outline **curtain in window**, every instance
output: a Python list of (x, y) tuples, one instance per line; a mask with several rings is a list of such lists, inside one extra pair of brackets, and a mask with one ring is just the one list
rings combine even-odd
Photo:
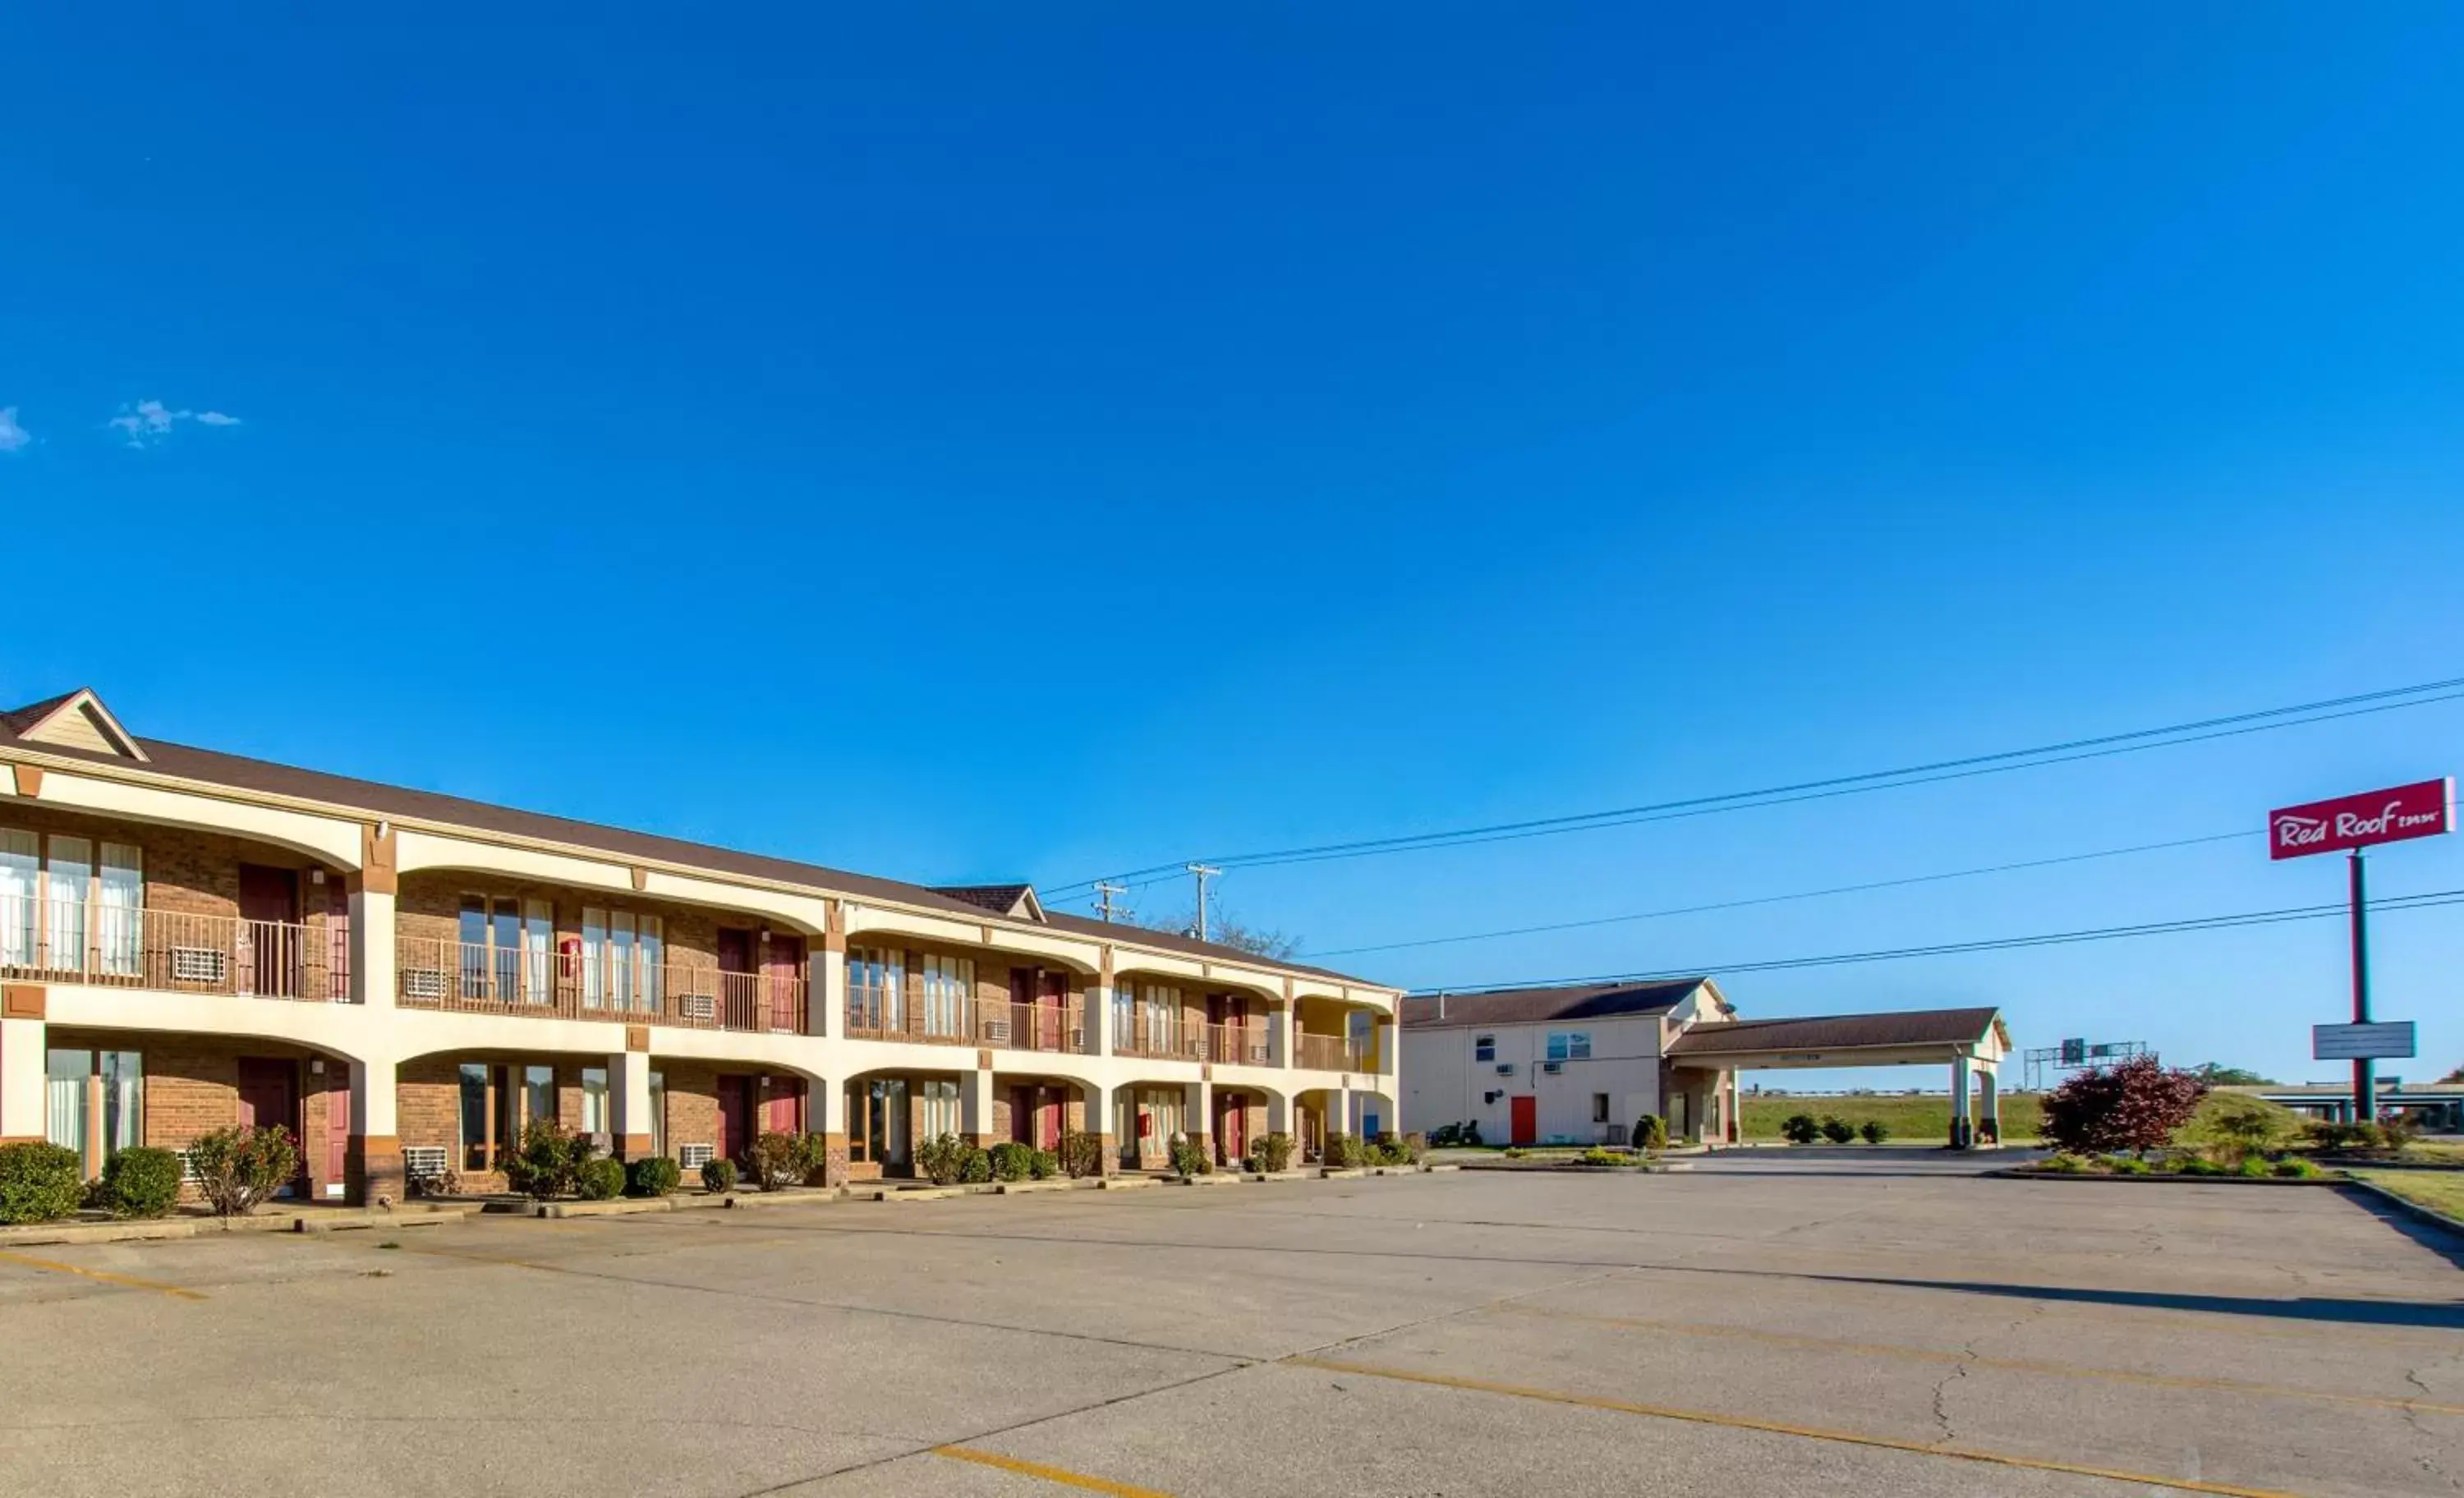
[(948, 1081), (927, 1081), (923, 1086), (920, 1109), (923, 1135), (930, 1139), (945, 1134), (956, 1135), (960, 1131), (960, 1115), (957, 1083)]
[(130, 978), (141, 973), (143, 884), (142, 852), (135, 846), (105, 842), (101, 848), (101, 867), (95, 919), (99, 960), (103, 974)]
[(551, 1002), (554, 996), (553, 921), (551, 905), (547, 900), (532, 899), (525, 902), (521, 932), (523, 995), (528, 1003), (542, 1004)]
[(607, 933), (606, 914), (604, 910), (584, 907), (583, 919), (583, 1002), (585, 1007), (597, 1008), (602, 1006), (605, 995), (604, 977)]
[(1117, 985), (1111, 993), (1111, 1022), (1113, 1028), (1113, 1044), (1116, 1050), (1127, 1051), (1136, 1049), (1135, 1024), (1135, 995), (1133, 985)]
[(524, 1123), (557, 1120), (559, 1115), (554, 1068), (547, 1067), (526, 1067), (523, 1077)]
[(1146, 985), (1143, 992), (1150, 1049), (1171, 1050), (1177, 1047), (1179, 1036), (1181, 1014), (1180, 995), (1177, 988), (1160, 985)]
[(605, 1068), (586, 1068), (582, 1069), (582, 1132), (590, 1134), (608, 1133), (608, 1077)]
[(927, 1035), (954, 1037), (964, 1034), (965, 1000), (971, 996), (974, 980), (973, 959), (928, 955), (923, 958), (924, 1031)]
[(608, 916), (607, 948), (608, 991), (610, 1006), (621, 1009), (634, 1006), (635, 917), (628, 912), (611, 912)]
[(82, 1157), (87, 1148), (90, 1083), (95, 1061), (91, 1050), (55, 1049), (48, 1052), (46, 1069), (46, 1137), (50, 1142), (74, 1150)]
[(133, 1051), (106, 1051), (99, 1054), (103, 1117), (103, 1140), (106, 1151), (113, 1153), (143, 1144), (143, 1085), (142, 1053)]
[(641, 916), (638, 941), (641, 980), (639, 986), (639, 1008), (648, 1013), (661, 1012), (664, 1001), (664, 942), (662, 918), (654, 915)]
[(0, 966), (29, 967), (35, 964), (39, 874), (38, 841), (33, 833), (11, 829), (0, 829)]
[(46, 885), (46, 905), (48, 924), (49, 966), (63, 969), (82, 969), (87, 955), (87, 901), (94, 871), (92, 843), (87, 839), (53, 835), (50, 840)]

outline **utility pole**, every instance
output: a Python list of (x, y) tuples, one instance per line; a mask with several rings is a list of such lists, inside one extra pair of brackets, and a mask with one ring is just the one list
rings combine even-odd
[(1100, 918), (1108, 924), (1113, 920), (1113, 903), (1115, 896), (1128, 893), (1126, 885), (1098, 880), (1094, 886), (1099, 903)]
[(1196, 937), (1201, 941), (1208, 939), (1208, 919), (1206, 900), (1207, 880), (1221, 873), (1221, 869), (1194, 863), (1185, 866), (1196, 881)]
[[(2365, 879), (2363, 848), (2357, 847), (2348, 853), (2353, 1023), (2363, 1025), (2371, 1022), (2367, 959)], [(2377, 1122), (2375, 1062), (2371, 1059), (2353, 1060), (2354, 1120), (2358, 1125)]]

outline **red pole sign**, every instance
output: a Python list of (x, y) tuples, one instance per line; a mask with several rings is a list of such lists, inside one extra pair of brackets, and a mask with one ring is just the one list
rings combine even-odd
[(2354, 849), (2379, 844), (2447, 833), (2455, 826), (2453, 779), (2441, 779), (2276, 810), (2269, 817), (2270, 854), (2276, 860)]

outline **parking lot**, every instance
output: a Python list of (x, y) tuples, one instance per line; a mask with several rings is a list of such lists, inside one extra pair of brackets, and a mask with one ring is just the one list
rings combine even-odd
[(1978, 1162), (1914, 1151), (1846, 1156), (1757, 1151), (1661, 1177), (1468, 1174), (720, 1212), (13, 1250), (0, 1256), (0, 1492), (33, 1493), (1038, 1494), (2014, 1493), (2450, 1494), (2464, 1481), (2464, 1283), (2453, 1245), (2324, 1189), (1992, 1179)]

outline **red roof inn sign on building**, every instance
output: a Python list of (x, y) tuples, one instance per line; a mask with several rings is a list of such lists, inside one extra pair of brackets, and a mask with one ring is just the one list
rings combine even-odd
[(2338, 851), (2348, 852), (2353, 1024), (2314, 1026), (2314, 1059), (2351, 1059), (2354, 1071), (2353, 1119), (2364, 1124), (2376, 1120), (2374, 1058), (2412, 1055), (2411, 1024), (2371, 1024), (2367, 965), (2364, 849), (2370, 846), (2447, 833), (2455, 822), (2453, 781), (2445, 778), (2276, 810), (2269, 817), (2270, 855), (2275, 861)]

